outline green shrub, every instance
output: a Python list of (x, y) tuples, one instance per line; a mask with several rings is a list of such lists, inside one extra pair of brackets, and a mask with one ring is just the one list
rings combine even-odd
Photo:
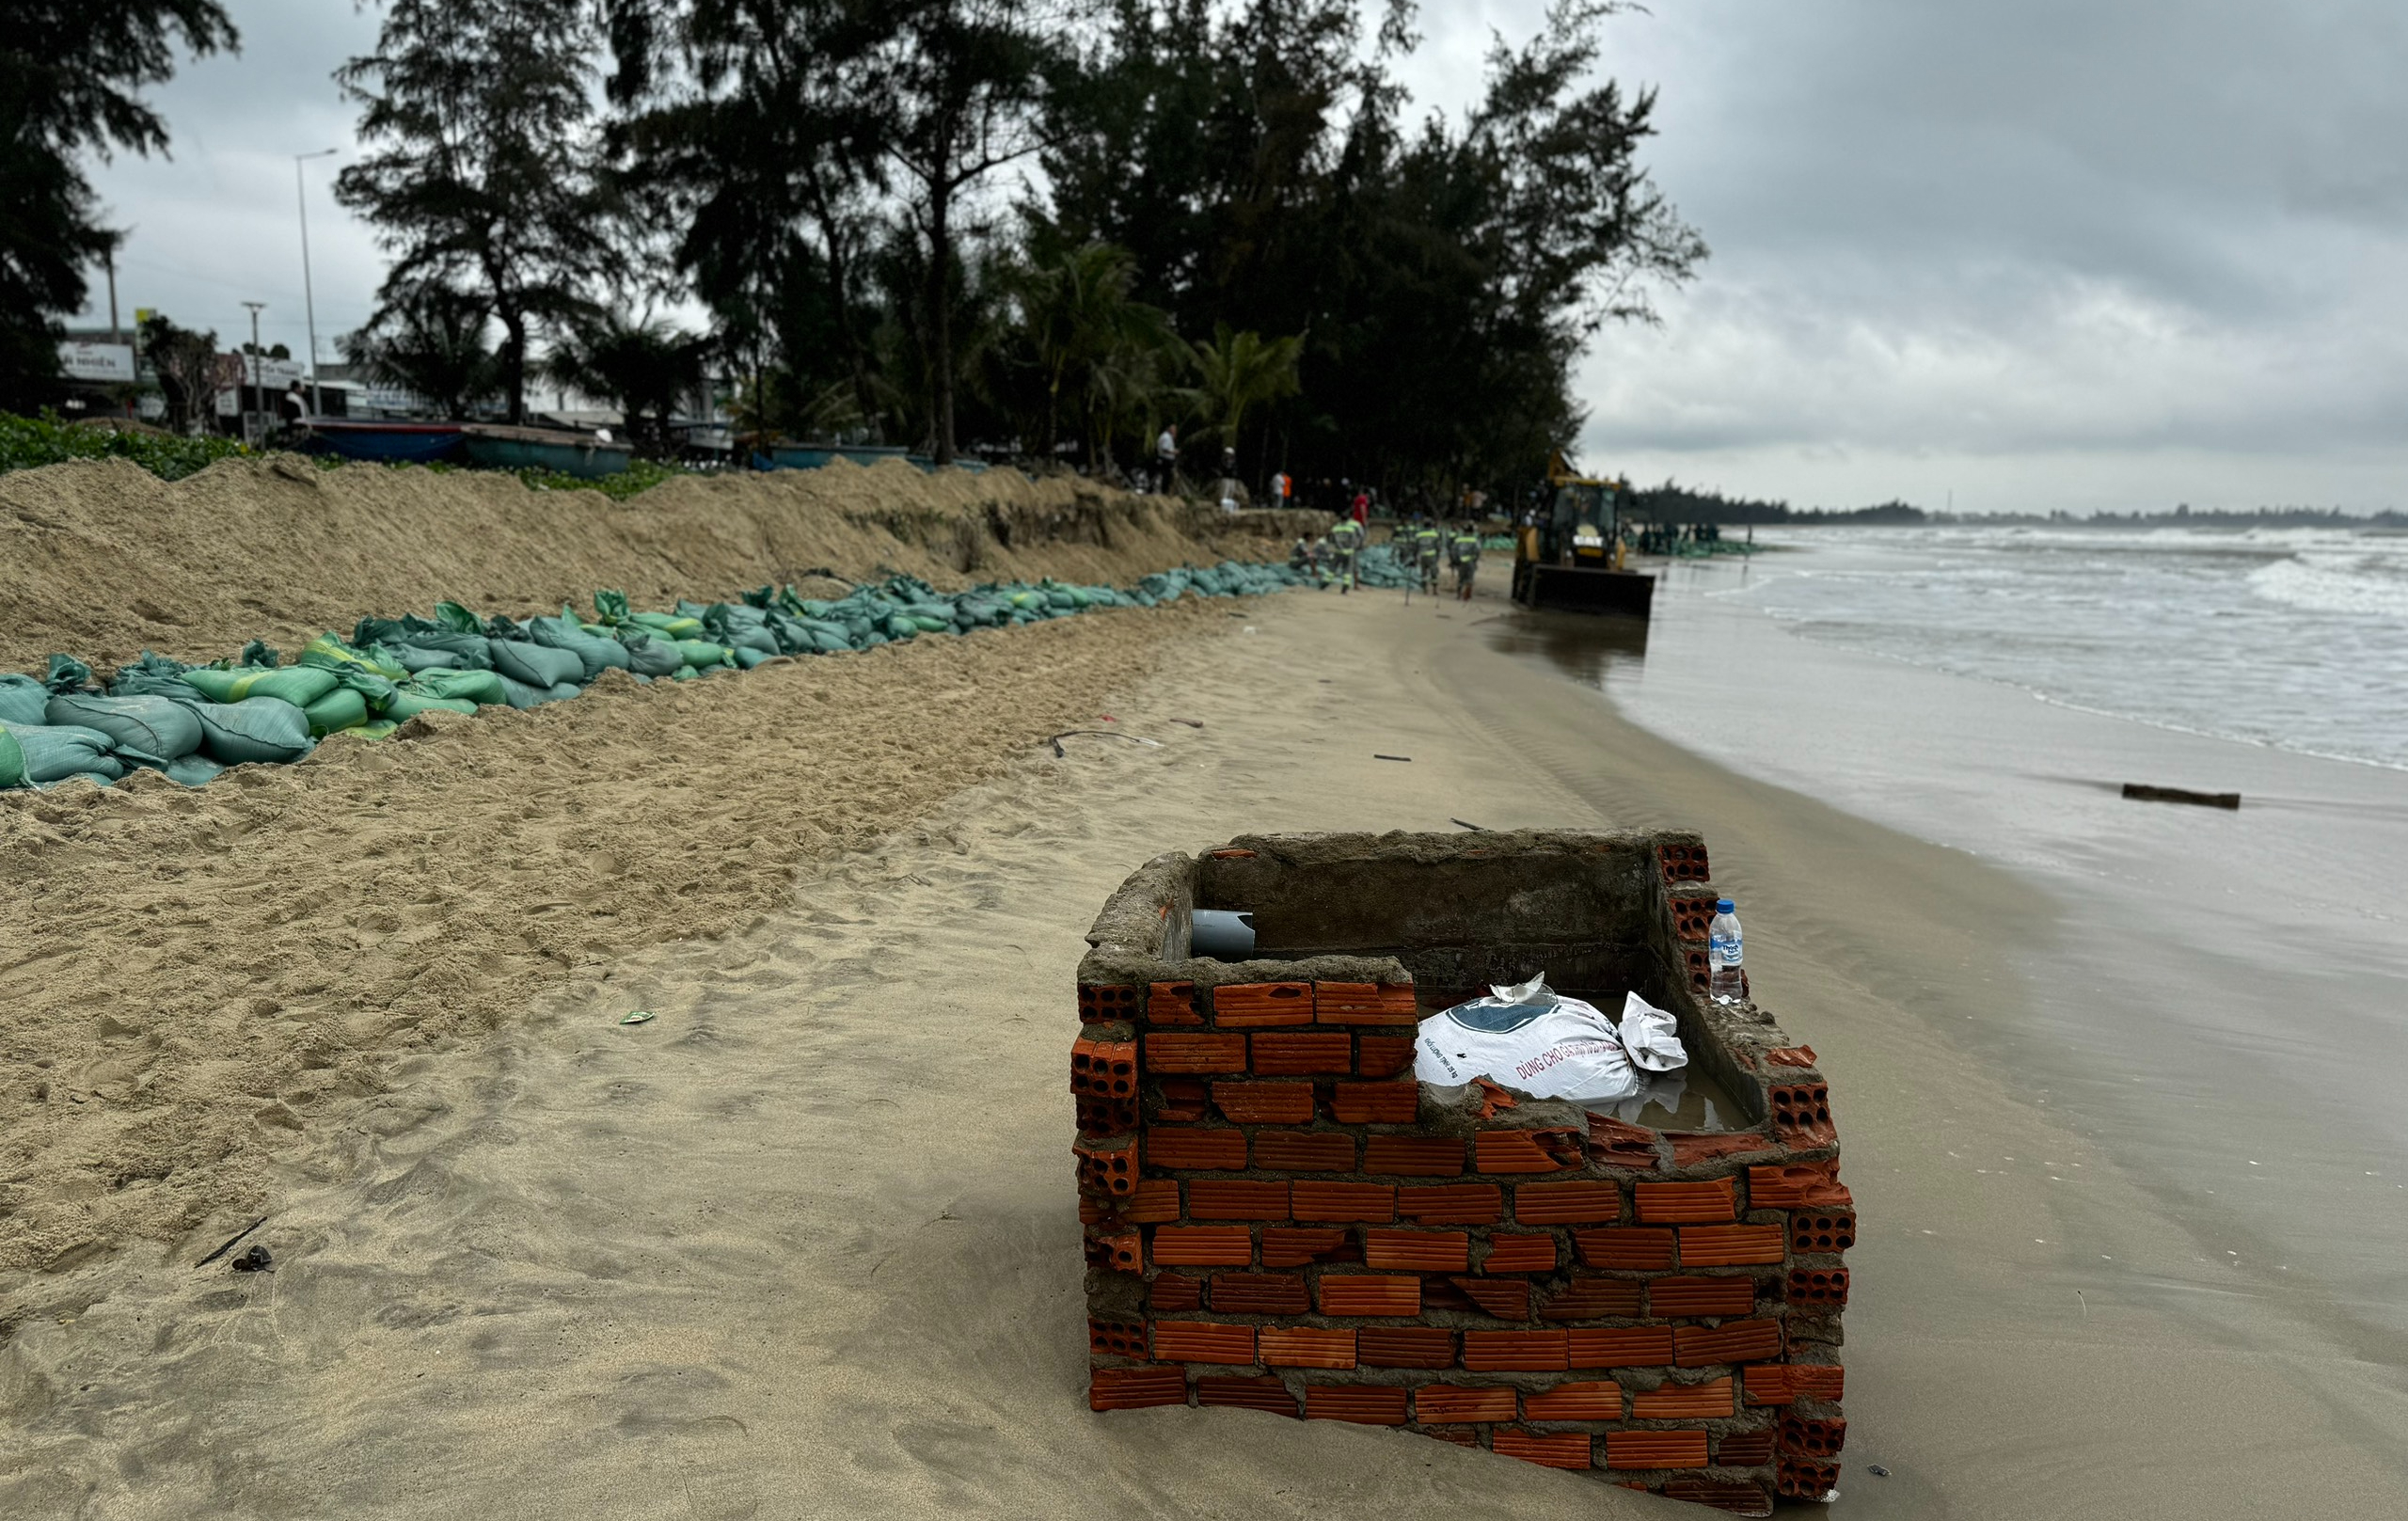
[(111, 430), (68, 424), (50, 413), (34, 419), (0, 413), (0, 472), (50, 465), (79, 458), (127, 458), (166, 481), (186, 477), (221, 459), (248, 452), (239, 441), (212, 436), (194, 437)]

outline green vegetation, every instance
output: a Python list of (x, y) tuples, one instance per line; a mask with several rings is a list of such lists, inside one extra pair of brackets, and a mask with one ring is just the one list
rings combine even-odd
[(235, 440), (214, 436), (183, 436), (139, 431), (121, 432), (89, 424), (68, 424), (53, 415), (30, 418), (0, 413), (0, 472), (55, 464), (75, 459), (126, 458), (166, 480), (179, 480), (222, 459), (250, 452)]

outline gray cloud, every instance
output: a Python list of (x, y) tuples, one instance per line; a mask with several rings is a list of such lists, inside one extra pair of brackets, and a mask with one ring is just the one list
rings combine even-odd
[[(1660, 87), (1657, 178), (1716, 247), (1700, 281), (1665, 301), (1665, 327), (1605, 333), (1583, 376), (1591, 462), (1805, 501), (1861, 501), (1894, 496), (1975, 507), (2071, 507), (2306, 500), (2375, 508), (2408, 501), (2408, 7), (2364, 0), (2297, 0), (2282, 8), (2227, 0), (2031, 0), (2013, 6), (1950, 0), (1662, 0), (1611, 24), (1608, 67), (1625, 81)], [(270, 301), (269, 334), (298, 346), (301, 307), (290, 153), (350, 140), (352, 114), (327, 77), (336, 63), (372, 44), (377, 14), (322, 0), (242, 0), (245, 55), (194, 66), (157, 95), (177, 135), (174, 163), (122, 161), (98, 177), (118, 215), (136, 228), (121, 279), (125, 299), (235, 334), (245, 295)], [(1542, 0), (1431, 0), (1406, 79), (1423, 104), (1459, 108), (1474, 92), (1491, 26), (1517, 39), (1536, 25)], [(327, 165), (312, 164), (311, 230), (322, 340), (364, 319), (383, 268), (371, 237), (326, 197)]]

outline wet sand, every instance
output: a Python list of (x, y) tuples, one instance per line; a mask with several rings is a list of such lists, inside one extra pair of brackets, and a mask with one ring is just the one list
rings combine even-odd
[(0, 1361), (0, 1511), (14, 1515), (1690, 1515), (1595, 1481), (1397, 1434), (1214, 1409), (1088, 1415), (1064, 1054), (1075, 1027), (1069, 978), (1094, 908), (1147, 855), (1211, 845), (1240, 830), (1695, 824), (1708, 832), (1719, 881), (1746, 901), (1759, 997), (1823, 1054), (1864, 1229), (1852, 1261), (1845, 1514), (2147, 1518), (2383, 1514), (2408, 1510), (2408, 1427), (2394, 1369), (2336, 1343), (2264, 1299), (2203, 1284), (2191, 1234), (2100, 1141), (2078, 1132), (1963, 1027), (2013, 1026), (2035, 1007), (2030, 971), (2062, 943), (2063, 904), (2034, 880), (1721, 768), (1626, 721), (1547, 661), (1497, 645), (1498, 604), (1405, 608), (1391, 594), (1273, 598), (1177, 652), (1104, 711), (1160, 747), (1073, 738), (1065, 760), (1039, 747), (878, 845), (805, 858), (789, 904), (749, 928), (576, 968), (477, 1040), (401, 1059), (276, 1156), (268, 1275), (193, 1270), (225, 1222), (41, 1280)]

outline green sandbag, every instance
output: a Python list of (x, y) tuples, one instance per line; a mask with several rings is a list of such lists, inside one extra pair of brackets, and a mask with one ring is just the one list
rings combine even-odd
[(463, 714), (473, 714), (478, 706), (473, 700), (437, 697), (408, 686), (396, 689), (395, 695), (383, 711), (385, 718), (397, 722), (405, 721), (422, 712), (433, 710), (440, 710)]
[(642, 626), (674, 640), (683, 640), (701, 634), (704, 630), (700, 619), (659, 613), (640, 612), (631, 615), (630, 621)]
[(91, 774), (114, 779), (124, 775), (125, 765), (114, 756), (115, 744), (109, 734), (74, 725), (23, 725), (0, 722), (0, 727), (12, 737), (21, 753), (18, 767), (24, 781), (39, 785), (80, 774)]
[(180, 663), (146, 650), (137, 661), (119, 667), (109, 685), (109, 695), (116, 697), (151, 696), (187, 701), (201, 700), (204, 695), (183, 679), (185, 667)]
[(228, 671), (197, 668), (186, 672), (182, 678), (215, 704), (231, 705), (255, 697), (275, 698), (303, 708), (324, 697), (341, 684), (336, 672), (319, 667), (297, 666), (281, 668), (242, 667)]
[(369, 721), (369, 705), (360, 693), (347, 688), (340, 688), (305, 708), (310, 737), (314, 738), (363, 725)]
[(489, 645), (496, 672), (504, 678), (546, 689), (561, 683), (579, 680), (584, 674), (584, 664), (579, 656), (571, 650), (525, 642), (496, 640)]
[(0, 674), (0, 721), (34, 725), (44, 724), (49, 691), (40, 680), (21, 674)]
[(382, 739), (389, 737), (400, 725), (396, 722), (388, 719), (372, 721), (350, 732), (359, 738), (371, 740)]
[(498, 671), (495, 674), (507, 705), (515, 709), (525, 710), (552, 701), (551, 689), (522, 682), (502, 674)]
[(738, 646), (732, 649), (731, 654), (735, 663), (740, 669), (751, 670), (781, 656), (764, 654), (755, 649)]
[(465, 634), (482, 634), (484, 623), (459, 603), (446, 600), (436, 604), (436, 621), (444, 630)]
[(0, 789), (21, 786), (26, 784), (24, 751), (12, 732), (4, 724), (0, 724)]
[(530, 619), (528, 628), (534, 643), (577, 655), (581, 666), (580, 677), (573, 678), (591, 682), (605, 669), (630, 669), (626, 649), (614, 639), (590, 633), (576, 620), (571, 610), (564, 606), (560, 617)]
[(161, 765), (195, 752), (201, 745), (201, 727), (187, 705), (160, 696), (107, 697), (76, 693), (51, 697), (45, 711), (45, 721), (54, 725), (77, 725), (107, 734), (120, 750), (156, 759)]
[(626, 622), (631, 616), (627, 600), (623, 593), (608, 589), (595, 591), (593, 598), (599, 623), (613, 626)]
[(642, 676), (659, 676), (672, 674), (683, 666), (684, 661), (673, 642), (634, 625), (618, 629), (617, 640), (628, 651), (630, 671)]
[(358, 670), (372, 673), (388, 680), (396, 680), (407, 674), (405, 667), (387, 664), (355, 647), (329, 632), (315, 639), (305, 648), (298, 659), (297, 664), (334, 670)]
[(165, 768), (164, 772), (169, 779), (186, 786), (203, 785), (226, 768), (218, 763), (199, 754), (192, 754), (178, 759)]
[(411, 673), (430, 669), (469, 669), (467, 658), (455, 651), (433, 648), (411, 643), (380, 643), (374, 648)]
[(203, 728), (202, 753), (226, 766), (262, 762), (288, 763), (304, 757), (313, 747), (308, 716), (301, 706), (274, 696), (254, 696), (235, 704), (206, 703), (192, 705)]
[(726, 647), (705, 641), (681, 638), (675, 642), (675, 647), (681, 658), (682, 664), (699, 669), (704, 669), (728, 662), (730, 655)]
[(442, 699), (463, 700), (481, 705), (500, 705), (506, 701), (501, 676), (492, 671), (467, 671), (429, 670), (417, 673), (412, 684), (417, 690)]

